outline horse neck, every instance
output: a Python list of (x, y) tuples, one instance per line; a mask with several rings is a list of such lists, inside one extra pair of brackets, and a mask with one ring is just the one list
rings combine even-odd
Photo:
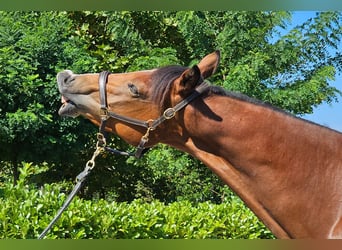
[[(204, 163), (238, 194), (258, 217), (266, 224), (276, 236), (280, 238), (317, 236), (318, 232), (312, 232), (311, 225), (305, 225), (297, 227), (292, 227), (291, 215), (298, 223), (309, 224), (301, 220), (304, 214), (293, 213), (289, 215), (291, 209), (304, 210), (316, 205), (315, 195), (309, 197), (306, 190), (302, 190), (304, 185), (309, 185), (308, 190), (321, 181), (322, 185), (332, 186), (325, 180), (318, 180), (321, 174), (325, 176), (334, 164), (330, 162), (328, 167), (324, 160), (332, 157), (337, 159), (336, 164), (340, 164), (341, 170), (342, 135), (266, 107), (227, 97), (215, 96), (204, 100), (198, 99), (192, 105), (187, 107), (181, 120), (182, 128), (182, 139), (178, 142), (172, 142), (174, 146), (193, 155)], [(295, 192), (297, 187), (302, 192), (298, 196), (298, 204), (291, 205), (291, 192)], [(318, 166), (315, 170), (319, 174), (308, 182), (306, 178), (312, 174), (312, 166)], [(309, 147), (315, 149), (312, 153), (302, 150)], [(341, 171), (332, 173), (342, 178)], [(327, 189), (322, 188), (320, 192), (324, 193)], [(334, 220), (334, 218), (323, 218), (327, 220)], [(334, 213), (339, 213), (338, 207)], [(341, 188), (341, 184), (335, 183)], [(330, 230), (327, 225), (326, 231)], [(318, 202), (326, 201), (322, 199)], [(334, 177), (335, 180), (341, 179)]]

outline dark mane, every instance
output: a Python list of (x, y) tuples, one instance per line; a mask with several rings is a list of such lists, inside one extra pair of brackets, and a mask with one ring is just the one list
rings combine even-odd
[(246, 95), (239, 92), (234, 92), (226, 90), (223, 88), (219, 86), (217, 86), (211, 85), (208, 92), (208, 96), (213, 95), (217, 95), (226, 96), (235, 99), (243, 101), (268, 108), (278, 112), (284, 113), (290, 115), (292, 115), (291, 114), (271, 104), (252, 97)]
[[(309, 123), (320, 127), (327, 128), (327, 127), (321, 125), (294, 115), (291, 113), (287, 111), (277, 107), (269, 103), (253, 98), (241, 93), (237, 92), (228, 91), (223, 88), (219, 86), (210, 85), (210, 86), (207, 93), (206, 94), (208, 97), (214, 95), (227, 96), (227, 97), (239, 100), (250, 103), (270, 109), (274, 111), (279, 112), (287, 116), (290, 116), (296, 119), (299, 119), (307, 123)], [(339, 133), (341, 132), (328, 128), (328, 129)]]
[(178, 66), (166, 66), (158, 69), (153, 73), (152, 78), (152, 86), (151, 91), (152, 89), (151, 98), (152, 102), (160, 105), (161, 103), (161, 110), (165, 109), (165, 108), (169, 103), (169, 97), (170, 91), (172, 84), (176, 78), (180, 76), (187, 68), (188, 67)]
[(246, 95), (239, 92), (235, 92), (226, 90), (223, 88), (219, 86), (212, 85), (209, 87), (208, 96), (212, 95), (216, 95), (225, 96), (235, 99), (248, 102), (256, 105), (268, 107), (272, 109), (278, 109), (270, 104)]

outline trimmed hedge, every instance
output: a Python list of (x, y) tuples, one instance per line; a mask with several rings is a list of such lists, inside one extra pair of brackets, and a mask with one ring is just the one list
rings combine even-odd
[[(136, 200), (130, 203), (108, 202), (104, 200), (89, 201), (76, 197), (68, 208), (45, 238), (63, 238), (82, 239), (86, 238), (119, 239), (193, 239), (262, 238), (273, 238), (273, 236), (255, 216), (239, 199), (235, 198), (228, 202), (220, 204), (213, 204), (209, 202), (199, 203), (194, 205), (187, 201), (176, 202), (166, 205), (158, 201), (147, 203), (141, 200)], [(15, 238), (19, 239), (30, 238), (36, 238), (48, 224), (64, 201), (66, 196), (63, 190), (70, 189), (70, 184), (66, 183), (56, 184), (47, 184), (38, 189), (25, 183), (25, 178), (37, 169), (27, 163), (21, 170), (21, 177), (15, 186), (6, 181), (1, 187), (0, 200), (1, 204), (0, 211), (0, 238)]]

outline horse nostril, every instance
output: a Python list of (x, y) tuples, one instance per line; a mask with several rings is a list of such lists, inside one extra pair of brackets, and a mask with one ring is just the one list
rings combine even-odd
[(67, 85), (69, 84), (73, 81), (75, 80), (75, 79), (72, 72), (68, 70), (58, 73), (57, 78), (57, 79), (59, 83), (64, 83), (62, 84)]
[(66, 76), (68, 77), (64, 78), (64, 82), (63, 80), (64, 84), (67, 84), (71, 81), (69, 81), (71, 77), (70, 76)]

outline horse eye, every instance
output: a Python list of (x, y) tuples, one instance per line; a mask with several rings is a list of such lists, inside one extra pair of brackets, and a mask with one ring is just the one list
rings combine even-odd
[(134, 84), (130, 83), (129, 82), (128, 87), (130, 92), (133, 98), (134, 97), (138, 97), (140, 96), (139, 93), (138, 89)]

